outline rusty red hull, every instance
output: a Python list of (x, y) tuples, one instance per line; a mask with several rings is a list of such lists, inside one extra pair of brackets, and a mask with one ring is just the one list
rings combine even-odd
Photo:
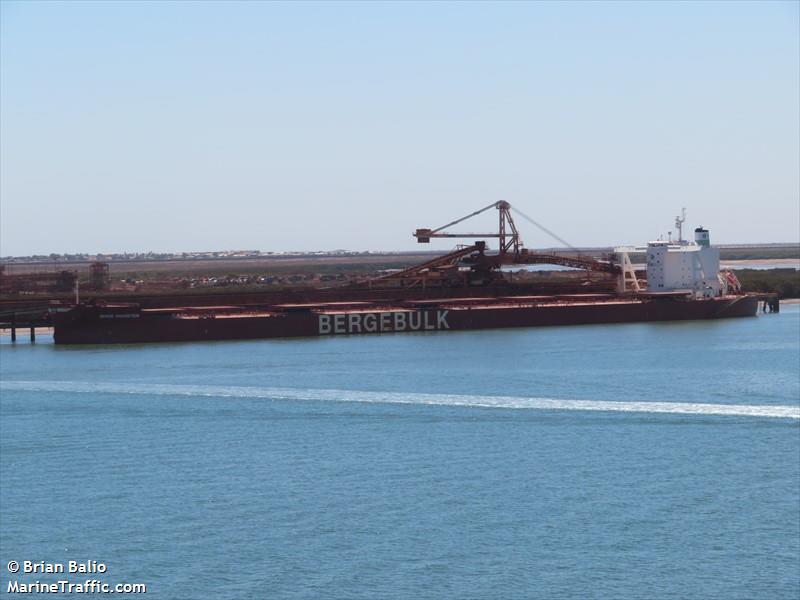
[(100, 344), (277, 338), (371, 334), (378, 333), (455, 331), (500, 328), (714, 319), (755, 316), (759, 302), (756, 296), (736, 296), (699, 300), (672, 298), (621, 298), (610, 296), (575, 295), (566, 297), (540, 297), (468, 298), (431, 301), (398, 301), (335, 303), (300, 305), (206, 307), (198, 308), (143, 309), (137, 305), (79, 306), (52, 313), (56, 344)]

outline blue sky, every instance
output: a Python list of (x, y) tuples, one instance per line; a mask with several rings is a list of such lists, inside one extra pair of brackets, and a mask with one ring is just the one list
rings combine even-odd
[[(641, 243), (667, 231), (683, 205), (688, 208), (689, 224), (707, 226), (718, 243), (798, 241), (800, 234), (800, 19), (797, 2), (456, 3), (1, 2), (0, 12), (0, 255), (60, 252), (179, 251), (210, 249), (313, 250), (321, 249), (390, 250), (414, 249), (413, 229), (437, 226), (501, 198), (507, 200), (576, 245)], [(523, 239), (529, 247), (550, 246), (553, 242), (522, 220)], [(466, 229), (492, 228), (495, 215)], [(439, 241), (430, 248), (450, 248), (454, 241)]]

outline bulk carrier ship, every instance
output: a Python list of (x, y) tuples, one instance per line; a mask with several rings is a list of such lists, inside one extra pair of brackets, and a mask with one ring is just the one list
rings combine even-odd
[[(620, 247), (607, 257), (535, 252), (524, 249), (507, 201), (500, 201), (436, 229), (419, 229), (413, 234), (421, 244), (436, 238), (498, 238), (498, 251), (489, 252), (485, 241), (477, 241), (431, 261), (342, 288), (264, 296), (263, 302), (220, 306), (145, 307), (135, 303), (94, 302), (50, 307), (56, 344), (101, 344), (326, 336), (408, 332), (435, 332), (516, 327), (710, 319), (755, 316), (760, 297), (743, 293), (735, 276), (729, 271), (719, 272), (719, 250), (711, 246), (708, 229), (696, 228), (694, 241), (685, 241), (680, 230), (685, 217), (676, 219), (678, 241), (654, 241), (641, 248)], [(584, 271), (586, 279), (570, 286), (509, 283), (504, 272), (509, 266), (550, 264)], [(499, 211), (499, 231), (490, 233), (451, 233), (448, 228), (492, 208)], [(629, 257), (645, 254), (646, 271), (638, 270)], [(543, 227), (520, 212), (514, 211), (539, 227)]]

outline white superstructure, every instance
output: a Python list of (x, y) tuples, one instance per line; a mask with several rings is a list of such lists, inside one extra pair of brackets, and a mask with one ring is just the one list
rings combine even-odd
[[(741, 284), (731, 271), (720, 272), (720, 254), (718, 249), (711, 247), (709, 231), (701, 226), (694, 230), (694, 241), (683, 240), (682, 229), (685, 218), (685, 208), (681, 215), (676, 217), (675, 224), (679, 239), (674, 242), (669, 231), (669, 241), (659, 240), (649, 242), (646, 247), (621, 246), (614, 249), (620, 270), (618, 290), (621, 293), (646, 293), (650, 295), (661, 292), (671, 294), (682, 293), (699, 299), (741, 293)], [(645, 253), (646, 261), (646, 281), (638, 278), (642, 275), (641, 265), (633, 265), (629, 255)]]
[(709, 231), (699, 226), (695, 231), (695, 242), (688, 242), (680, 239), (677, 244), (665, 241), (650, 241), (647, 246), (647, 291), (652, 292), (666, 292), (685, 291), (693, 294), (697, 297), (713, 297), (721, 294), (721, 285), (719, 277), (719, 250), (710, 246)]

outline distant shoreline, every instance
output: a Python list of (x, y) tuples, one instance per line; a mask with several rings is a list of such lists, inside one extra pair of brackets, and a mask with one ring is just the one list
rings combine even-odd
[[(17, 339), (22, 339), (29, 340), (30, 331), (29, 327), (25, 326), (18, 326), (16, 331)], [(53, 327), (34, 327), (35, 336), (49, 335), (53, 334)], [(10, 338), (11, 334), (10, 329), (0, 330), (0, 338)]]
[(727, 266), (738, 267), (742, 265), (777, 265), (773, 268), (788, 268), (795, 267), (796, 269), (800, 269), (800, 258), (777, 258), (775, 259), (752, 259), (730, 260), (720, 259), (721, 266)]

